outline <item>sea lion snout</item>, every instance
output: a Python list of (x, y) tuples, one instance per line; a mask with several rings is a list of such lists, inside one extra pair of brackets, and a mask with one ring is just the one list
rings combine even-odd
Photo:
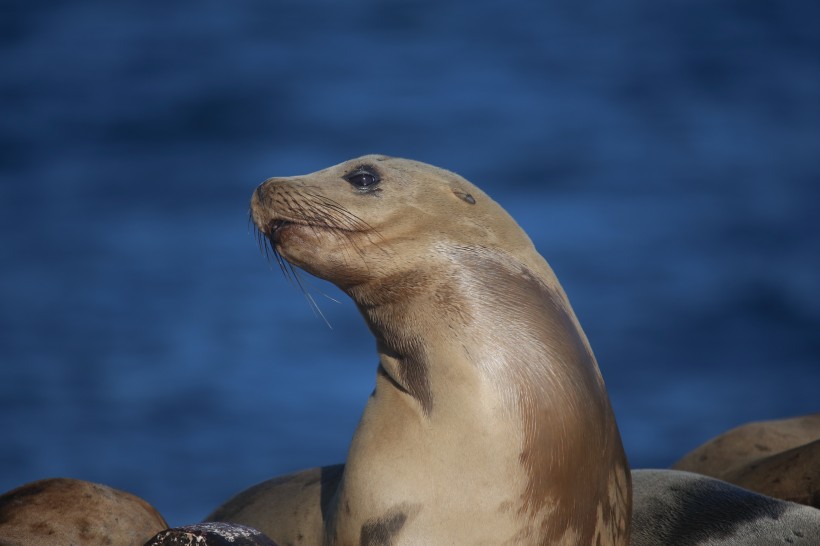
[(251, 201), (251, 207), (253, 208), (257, 206), (264, 201), (264, 187), (266, 182), (263, 182), (256, 187), (253, 194)]
[(265, 187), (267, 180), (257, 186), (254, 191), (251, 199), (250, 210), (251, 219), (258, 230), (267, 235), (265, 228), (264, 210), (266, 201), (266, 192)]
[(279, 177), (270, 177), (261, 182), (254, 190), (251, 200), (251, 208), (264, 207), (270, 206), (274, 195), (276, 186), (287, 182), (287, 179)]
[(253, 193), (251, 200), (250, 209), (251, 218), (256, 228), (264, 235), (275, 242), (274, 237), (282, 227), (292, 222), (285, 218), (281, 217), (281, 203), (277, 203), (276, 192), (276, 186), (282, 184), (281, 179), (273, 178), (269, 178), (257, 186)]

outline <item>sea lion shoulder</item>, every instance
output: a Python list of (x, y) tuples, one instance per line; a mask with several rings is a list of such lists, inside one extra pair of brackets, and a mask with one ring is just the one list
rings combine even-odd
[(324, 529), (323, 519), (336, 492), (343, 473), (344, 465), (332, 465), (323, 467), (317, 467), (281, 476), (261, 482), (238, 493), (217, 508), (205, 518), (205, 522), (230, 522), (245, 525), (259, 530), (269, 536), (281, 546), (285, 546), (295, 539), (304, 544), (322, 544)]

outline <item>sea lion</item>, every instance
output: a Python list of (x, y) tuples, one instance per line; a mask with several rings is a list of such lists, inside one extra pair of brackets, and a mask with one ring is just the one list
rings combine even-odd
[(69, 545), (98, 546), (114, 544), (124, 546), (142, 546), (148, 539), (168, 526), (161, 515), (145, 501), (131, 494), (102, 485), (76, 479), (54, 478), (29, 483), (8, 492), (0, 496), (0, 545), (5, 546), (62, 546)]
[(714, 477), (769, 496), (820, 508), (820, 413), (791, 418), (749, 423), (723, 433), (690, 452), (672, 466), (676, 469), (694, 472)]
[(345, 466), (316, 469), (275, 480), (239, 494), (207, 518), (245, 524), (259, 529), (281, 544), (369, 545), (406, 544), (627, 545), (629, 536), (631, 493), (629, 470), (605, 386), (589, 344), (554, 273), (516, 222), (481, 190), (454, 173), (415, 161), (370, 155), (304, 176), (268, 179), (254, 191), (251, 206), (252, 219), (280, 259), (337, 285), (354, 300), (375, 338), (379, 358), (375, 387), (353, 438)]
[(672, 470), (632, 470), (634, 493), (631, 546), (769, 546), (780, 544), (795, 546), (820, 546), (820, 511), (810, 507), (764, 496), (716, 479), (694, 473)]

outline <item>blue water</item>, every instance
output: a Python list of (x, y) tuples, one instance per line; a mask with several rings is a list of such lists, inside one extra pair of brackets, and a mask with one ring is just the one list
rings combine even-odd
[(518, 219), (559, 275), (599, 359), (633, 466), (666, 466), (704, 440), (742, 422), (820, 411), (820, 4), (810, 1), (776, 2), (705, 0), (599, 3), (376, 1), (54, 1), (11, 0), (0, 8), (0, 490), (57, 474), (102, 482), (144, 496), (175, 525), (196, 521), (231, 494), (255, 482), (298, 468), (340, 462), (374, 381), (375, 345), (352, 304), (323, 281), (310, 283), (333, 329), (312, 313), (302, 294), (258, 253), (246, 219), (253, 187), (269, 176), (305, 173), (372, 151), (418, 159), (459, 172), (489, 192)]

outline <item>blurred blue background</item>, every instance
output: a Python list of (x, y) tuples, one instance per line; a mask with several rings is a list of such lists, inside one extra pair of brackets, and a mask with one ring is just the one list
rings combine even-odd
[[(720, 431), (745, 422), (819, 411), (820, 402), (820, 3), (808, 1), (780, 2), (705, 0), (605, 3), (396, 0), (346, 2), (181, 0), (176, 2), (11, 0), (0, 7), (0, 491), (47, 476), (72, 476), (120, 487), (148, 499), (174, 524), (191, 523), (241, 488), (283, 472), (341, 461), (374, 381), (375, 345), (352, 304), (323, 282), (310, 282), (332, 330), (258, 251), (246, 218), (253, 187), (269, 176), (302, 174), (369, 152), (415, 158), (458, 172), (486, 190), (518, 219), (561, 278), (602, 366), (633, 467), (665, 466)], [(319, 296), (322, 291), (342, 299), (341, 305)]]

